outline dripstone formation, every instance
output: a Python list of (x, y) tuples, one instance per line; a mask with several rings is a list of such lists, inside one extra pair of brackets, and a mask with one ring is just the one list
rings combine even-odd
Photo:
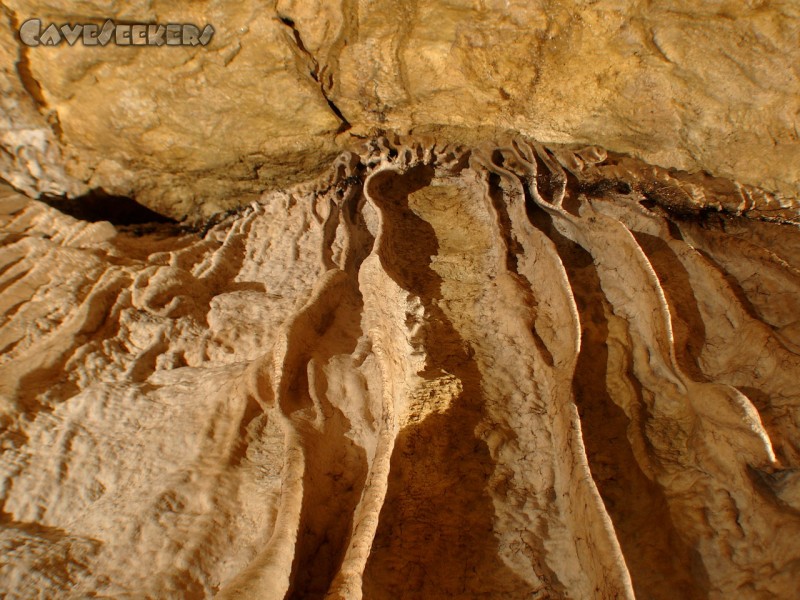
[(6, 598), (634, 598), (793, 598), (800, 578), (800, 214), (795, 200), (725, 179), (659, 168), (597, 147), (559, 146), (517, 137), (486, 145), (452, 146), (424, 138), (372, 139), (359, 151), (344, 152), (320, 178), (266, 194), (192, 232), (167, 224), (139, 226), (80, 220), (9, 190), (2, 195), (0, 369), (0, 587)]

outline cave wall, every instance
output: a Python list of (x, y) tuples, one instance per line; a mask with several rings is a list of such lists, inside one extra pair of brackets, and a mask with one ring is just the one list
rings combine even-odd
[(262, 197), (198, 235), (167, 223), (148, 227), (81, 221), (8, 189), (1, 195), (0, 412), (0, 587), (5, 597), (284, 598), (729, 598), (794, 597), (800, 561), (800, 394), (800, 236), (797, 224), (696, 208), (678, 181), (653, 176), (654, 168), (592, 147), (576, 152), (518, 137), (500, 146), (461, 148), (385, 139), (339, 157), (320, 179)]
[[(12, 599), (77, 597), (146, 598), (794, 598), (800, 576), (800, 223), (798, 142), (800, 15), (796, 2), (387, 1), (293, 2), (5, 0), (0, 9), (0, 218), (0, 595)], [(53, 22), (191, 22), (216, 28), (211, 44), (196, 48), (26, 47), (14, 35), (30, 16)]]
[[(3, 88), (0, 175), (25, 194), (79, 194), (98, 187), (117, 195), (134, 196), (149, 207), (174, 217), (207, 215), (319, 173), (338, 151), (378, 132), (434, 134), (441, 140), (475, 143), (510, 129), (546, 142), (595, 144), (663, 166), (727, 177), (796, 200), (800, 167), (797, 120), (800, 109), (800, 14), (794, 1), (716, 1), (699, 3), (680, 0), (594, 2), (590, 1), (364, 1), (264, 2), (178, 1), (130, 2), (9, 0), (4, 3), (0, 68)], [(14, 29), (31, 16), (58, 23), (114, 18), (120, 21), (211, 23), (217, 31), (208, 47), (135, 48), (66, 46), (27, 48), (14, 39)]]

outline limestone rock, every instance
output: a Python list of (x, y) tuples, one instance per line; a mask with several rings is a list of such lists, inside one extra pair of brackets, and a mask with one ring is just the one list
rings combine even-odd
[[(102, 189), (111, 195), (134, 196), (142, 203), (179, 219), (197, 212), (210, 214), (234, 204), (246, 204), (266, 188), (283, 186), (317, 173), (337, 155), (331, 143), (342, 122), (332, 113), (317, 84), (295, 64), (298, 60), (285, 26), (261, 3), (253, 1), (225, 9), (223, 3), (199, 4), (194, 2), (130, 3), (115, 13), (106, 3), (57, 4), (32, 2), (8, 3), (13, 11), (10, 22), (16, 25), (33, 16), (55, 23), (83, 20), (102, 23), (108, 17), (124, 22), (211, 23), (217, 28), (211, 46), (144, 48), (115, 46), (87, 47), (80, 44), (29, 48), (19, 44), (20, 61), (30, 73), (28, 86), (37, 88), (39, 109), (54, 124), (67, 171), (78, 190)], [(16, 187), (30, 193), (39, 191), (20, 181)], [(9, 120), (19, 123), (24, 118), (11, 111)], [(21, 87), (25, 82), (10, 80), (9, 86)]]
[[(111, 3), (94, 0), (8, 0), (5, 11), (0, 59), (3, 93), (0, 175), (26, 194), (80, 194), (99, 187), (112, 194), (133, 196), (148, 206), (176, 218), (204, 216), (254, 200), (262, 191), (281, 188), (321, 172), (338, 151), (378, 132), (435, 133), (438, 139), (470, 145), (507, 131), (520, 132), (546, 142), (594, 144), (665, 167), (729, 178), (796, 201), (800, 187), (800, 146), (798, 142), (800, 19), (797, 4), (789, 0), (717, 0), (702, 3), (674, 0), (647, 2), (440, 0), (421, 3), (414, 0), (279, 2), (170, 1)], [(82, 20), (210, 23), (217, 29), (211, 45), (199, 48), (25, 47), (11, 43), (14, 29), (31, 16), (59, 23)]]
[(201, 235), (164, 229), (146, 232), (77, 220), (9, 191), (2, 198), (0, 367), (2, 414), (0, 469), (0, 586), (5, 597), (296, 598), (793, 598), (800, 575), (799, 415), (800, 403), (800, 239), (796, 211), (730, 182), (678, 175), (593, 147), (577, 151), (517, 138), (496, 146), (466, 148), (409, 140), (376, 140), (358, 154), (344, 152), (321, 179), (262, 197)]

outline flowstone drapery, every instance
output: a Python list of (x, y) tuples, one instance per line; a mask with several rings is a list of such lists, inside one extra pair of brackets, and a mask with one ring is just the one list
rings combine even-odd
[(80, 221), (9, 191), (2, 199), (0, 370), (2, 413), (0, 577), (5, 597), (300, 598), (621, 598), (675, 598), (793, 596), (800, 573), (800, 460), (798, 410), (800, 406), (800, 242), (797, 207), (765, 192), (711, 177), (670, 172), (594, 148), (560, 148), (519, 138), (477, 148), (448, 147), (421, 140), (374, 140), (360, 153), (344, 153), (320, 180), (268, 195), (197, 234), (162, 226), (141, 229)]

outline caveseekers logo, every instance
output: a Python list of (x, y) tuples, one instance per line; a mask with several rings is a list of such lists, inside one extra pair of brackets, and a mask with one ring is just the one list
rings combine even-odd
[(19, 36), (22, 43), (30, 47), (43, 46), (56, 46), (65, 41), (70, 47), (79, 41), (85, 46), (104, 46), (110, 43), (120, 46), (206, 46), (211, 40), (215, 31), (211, 25), (206, 25), (203, 29), (191, 24), (162, 24), (124, 23), (116, 24), (111, 20), (107, 20), (102, 26), (93, 23), (81, 24), (51, 24), (43, 28), (41, 19), (29, 19), (22, 24), (19, 30)]

